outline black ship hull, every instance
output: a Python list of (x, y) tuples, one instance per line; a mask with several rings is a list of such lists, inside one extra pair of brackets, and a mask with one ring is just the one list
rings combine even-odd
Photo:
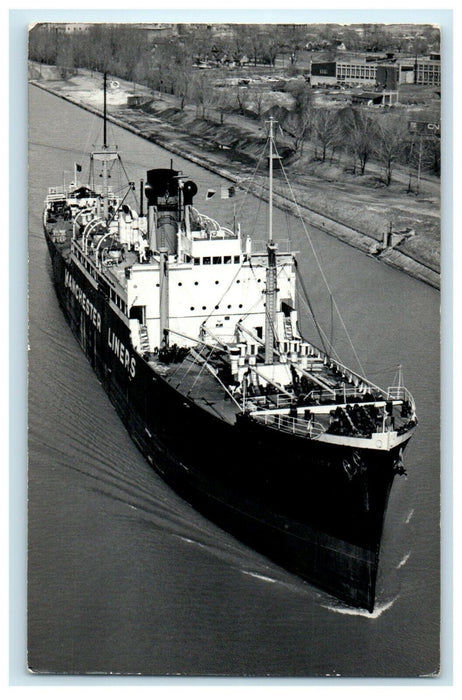
[(373, 610), (380, 543), (389, 494), (393, 482), (398, 451), (353, 450), (344, 446), (329, 445), (273, 430), (241, 415), (233, 426), (204, 410), (172, 386), (133, 350), (127, 326), (109, 298), (109, 288), (103, 278), (93, 280), (74, 262), (67, 263), (56, 244), (45, 234), (52, 261), (54, 283), (58, 298), (71, 328), (133, 440), (152, 466), (173, 489), (211, 520), (275, 562), (325, 591), (354, 606)]

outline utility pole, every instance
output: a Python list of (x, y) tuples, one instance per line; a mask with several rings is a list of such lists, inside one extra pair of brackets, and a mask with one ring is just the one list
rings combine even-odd
[(420, 137), (419, 152), (418, 166), (417, 187), (417, 194), (419, 194), (420, 189), (421, 171), (422, 151), (423, 136), (421, 133)]

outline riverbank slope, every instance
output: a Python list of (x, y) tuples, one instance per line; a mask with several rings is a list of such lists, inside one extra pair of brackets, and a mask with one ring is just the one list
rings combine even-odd
[[(391, 222), (394, 230), (414, 229), (416, 235), (383, 252), (378, 259), (437, 288), (440, 284), (439, 261), (439, 183), (433, 179), (423, 180), (419, 196), (406, 193), (408, 175), (398, 171), (395, 183), (389, 189), (382, 185), (373, 168), (367, 178), (346, 173), (340, 163), (319, 163), (308, 154), (305, 159), (286, 167), (302, 215), (306, 222), (369, 254), (376, 250)], [(107, 101), (109, 118), (119, 125), (205, 167), (237, 184), (253, 173), (266, 137), (261, 122), (238, 115), (226, 115), (223, 125), (219, 116), (208, 113), (208, 118), (200, 118), (195, 107), (187, 106), (181, 110), (174, 95), (154, 94), (148, 88), (117, 79), (111, 82)], [(61, 79), (53, 66), (31, 66), (30, 77), (36, 85), (100, 115), (103, 104), (101, 75), (82, 70), (67, 80)], [(280, 173), (275, 172), (275, 206), (296, 212)], [(142, 97), (142, 106), (127, 107), (127, 97), (135, 92)], [(265, 200), (264, 178), (259, 176), (259, 187)]]

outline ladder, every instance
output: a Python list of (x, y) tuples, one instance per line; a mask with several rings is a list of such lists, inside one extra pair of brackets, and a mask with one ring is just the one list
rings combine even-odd
[(293, 340), (293, 334), (292, 327), (291, 318), (287, 316), (284, 316), (284, 326), (285, 338), (289, 340)]
[(145, 325), (140, 325), (139, 331), (140, 343), (140, 348), (142, 352), (142, 353), (149, 352), (150, 352), (150, 346), (147, 326)]

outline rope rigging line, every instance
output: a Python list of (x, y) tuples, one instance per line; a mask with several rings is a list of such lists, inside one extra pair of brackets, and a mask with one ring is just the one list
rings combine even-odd
[[(224, 298), (231, 288), (231, 287), (236, 279), (236, 278), (241, 271), (244, 263), (242, 261), (236, 273), (229, 284), (227, 288), (218, 301), (217, 305), (220, 305)], [(208, 321), (213, 314), (215, 310), (216, 309), (212, 309), (209, 314), (201, 325), (202, 326), (204, 326)]]
[[(327, 354), (341, 364), (343, 364), (338, 354), (333, 347), (332, 350), (330, 354), (326, 353)], [(306, 309), (310, 312), (309, 306), (308, 303), (303, 296), (299, 294), (300, 301), (304, 304)], [(319, 326), (319, 330), (325, 339), (327, 343), (329, 342), (327, 336), (327, 335), (323, 329)]]
[[(247, 178), (243, 181), (250, 181), (250, 185), (251, 184), (255, 178), (263, 158), (266, 152), (266, 147), (268, 139), (262, 152), (255, 168), (252, 174)], [(236, 213), (240, 216), (245, 203), (249, 194), (250, 190), (250, 186), (249, 184), (246, 189), (244, 186), (244, 197)], [(240, 187), (238, 180), (237, 186)]]
[[(325, 352), (329, 356), (334, 357), (340, 361), (340, 359), (334, 348), (332, 344), (328, 341), (326, 332), (322, 328), (316, 318), (312, 309), (308, 295), (306, 294), (306, 290), (303, 290), (305, 296), (302, 295), (296, 287), (296, 293), (298, 296), (299, 300), (305, 304), (305, 307), (309, 312), (312, 317)], [(330, 352), (327, 351), (322, 339), (324, 337), (329, 344), (330, 348)], [(286, 269), (283, 267), (283, 272), (290, 283), (289, 275)], [(295, 259), (295, 267), (297, 275), (299, 274), (297, 262)], [(300, 280), (303, 287), (303, 280), (300, 274)]]
[[(188, 391), (187, 394), (189, 396), (193, 390), (197, 382), (201, 376), (204, 370), (206, 365), (215, 349), (215, 348), (212, 347), (206, 359), (202, 358), (204, 361), (202, 364), (201, 368), (192, 385)], [(195, 358), (193, 358), (195, 363), (198, 363), (198, 360)], [(181, 380), (180, 383), (181, 385)]]
[(242, 323), (252, 312), (255, 308), (260, 302), (261, 300), (261, 296), (259, 296), (254, 303), (246, 313), (241, 317), (240, 322)]
[[(190, 361), (190, 365), (183, 376), (180, 379), (176, 386), (177, 390), (181, 385), (186, 378), (191, 370), (197, 364), (197, 360), (189, 351), (175, 371), (172, 373), (171, 377), (172, 381), (173, 379), (181, 368), (183, 367), (184, 363), (188, 360)], [(212, 352), (214, 348), (211, 348), (211, 352)]]
[(189, 351), (178, 366), (174, 371), (171, 376), (171, 381), (174, 378), (186, 362), (188, 360), (190, 360), (190, 365), (183, 376), (180, 379), (180, 380), (176, 386), (177, 389), (187, 376), (194, 365), (196, 361)]
[[(317, 331), (323, 347), (325, 353), (329, 356), (329, 352), (324, 342), (323, 336), (324, 334), (318, 322), (309, 298), (302, 275), (299, 273), (298, 264), (295, 259), (295, 266), (297, 277), (303, 292), (304, 300), (308, 307)], [(331, 351), (333, 350), (332, 345), (330, 347)]]
[[(304, 283), (304, 281), (298, 267), (298, 263), (296, 259), (294, 260), (297, 278), (303, 291), (304, 297), (299, 294), (299, 298), (305, 302), (315, 325), (317, 331), (325, 352), (328, 355), (334, 355), (338, 358), (337, 354), (333, 347), (332, 337), (333, 333), (333, 320), (331, 320), (331, 341), (329, 341), (326, 334), (321, 327), (317, 319), (312, 305)], [(290, 245), (292, 247), (292, 234), (290, 222), (291, 218), (288, 211), (284, 211), (286, 222), (286, 228)], [(328, 351), (324, 343), (323, 337), (325, 338), (329, 346), (330, 350)], [(331, 296), (331, 310), (332, 308), (332, 294)], [(288, 280), (288, 274), (284, 269)]]
[(331, 297), (332, 301), (341, 323), (347, 338), (353, 351), (356, 360), (363, 376), (365, 376), (365, 372), (353, 342), (346, 326), (342, 315), (333, 294), (327, 279), (320, 263), (319, 258), (314, 246), (310, 235), (308, 231), (301, 213), (299, 205), (297, 201), (291, 185), (289, 181), (284, 167), (281, 160), (280, 162), (280, 166), (293, 200), (305, 234), (310, 246), (325, 285)]

